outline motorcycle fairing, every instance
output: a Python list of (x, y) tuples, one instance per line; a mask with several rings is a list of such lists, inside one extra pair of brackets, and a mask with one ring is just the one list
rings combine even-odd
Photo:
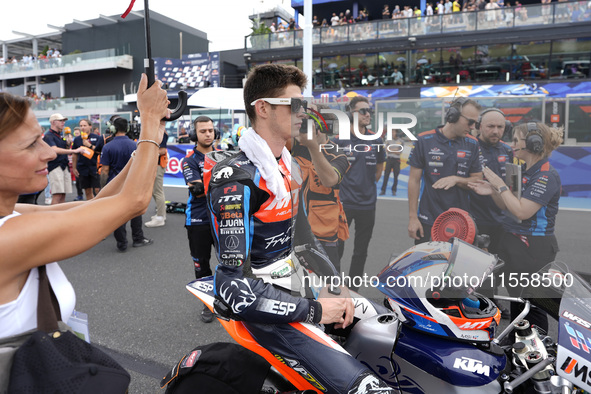
[[(558, 341), (556, 367), (558, 375), (572, 382), (578, 387), (591, 393), (591, 288), (579, 277), (575, 275), (572, 286), (565, 288), (560, 305), (560, 313), (558, 321)], [(569, 271), (560, 271), (564, 273)]]
[[(495, 382), (499, 375), (504, 369), (507, 361), (505, 357), (488, 353), (471, 344), (451, 341), (447, 339), (424, 334), (402, 325), (401, 333), (395, 347), (393, 358), (396, 362), (405, 361), (415, 368), (442, 381), (446, 382), (453, 386), (474, 388), (487, 385)], [(415, 372), (414, 376), (415, 380), (419, 376)], [(409, 372), (408, 368), (403, 371)]]

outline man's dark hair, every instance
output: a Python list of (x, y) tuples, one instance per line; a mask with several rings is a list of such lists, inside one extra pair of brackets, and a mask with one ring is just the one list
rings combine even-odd
[(127, 119), (120, 117), (118, 117), (114, 119), (113, 118), (112, 122), (116, 130), (116, 134), (118, 132), (127, 132), (128, 130), (128, 123), (129, 123)]
[(348, 105), (348, 110), (349, 112), (353, 110), (356, 105), (360, 102), (364, 102), (369, 104), (369, 102), (368, 98), (359, 95), (352, 98)]
[(255, 108), (250, 104), (254, 101), (261, 98), (274, 98), (283, 94), (285, 89), (290, 85), (294, 85), (299, 86), (302, 90), (306, 86), (307, 78), (305, 74), (297, 67), (278, 64), (265, 64), (253, 68), (250, 72), (244, 87), (244, 99), (246, 111), (250, 121), (254, 125), (256, 122), (256, 113)]
[(206, 122), (212, 122), (213, 124), (213, 120), (207, 116), (201, 115), (203, 116), (198, 116), (193, 122), (194, 129), (196, 130), (197, 128), (197, 123)]

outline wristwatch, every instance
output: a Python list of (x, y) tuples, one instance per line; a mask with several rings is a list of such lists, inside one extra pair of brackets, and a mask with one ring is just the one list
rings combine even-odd
[(505, 191), (509, 190), (508, 186), (504, 185), (499, 188), (498, 189), (499, 194), (503, 193)]

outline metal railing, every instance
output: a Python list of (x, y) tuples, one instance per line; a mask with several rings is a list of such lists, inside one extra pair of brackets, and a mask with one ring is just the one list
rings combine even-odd
[(106, 108), (118, 108), (124, 103), (114, 95), (109, 95), (107, 96), (82, 97), (80, 98), (59, 98), (46, 100), (38, 99), (31, 99), (31, 108), (35, 111), (52, 111), (64, 113), (74, 110), (90, 110)]
[[(353, 42), (380, 39), (419, 36), (455, 32), (485, 31), (520, 27), (553, 25), (569, 23), (583, 23), (591, 21), (591, 6), (585, 1), (580, 1), (509, 7), (487, 10), (458, 12), (449, 14), (385, 20), (377, 20), (352, 24), (323, 27), (313, 29), (313, 45)], [(266, 34), (246, 36), (244, 45), (246, 50), (264, 50), (280, 48), (289, 48), (301, 46), (303, 42), (303, 30), (289, 30)]]
[(77, 68), (84, 67), (92, 67), (93, 64), (103, 63), (107, 61), (121, 63), (122, 67), (130, 68), (132, 59), (131, 55), (117, 55), (117, 50), (113, 48), (109, 49), (80, 53), (76, 53), (54, 58), (37, 59), (33, 61), (27, 62), (20, 61), (15, 63), (8, 63), (0, 66), (0, 79), (5, 79), (14, 78), (13, 74), (32, 73), (34, 74), (43, 72), (45, 74), (49, 71), (58, 73), (67, 67), (73, 67)]

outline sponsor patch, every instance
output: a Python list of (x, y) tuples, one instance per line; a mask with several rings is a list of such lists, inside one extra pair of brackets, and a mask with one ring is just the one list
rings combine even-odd
[(231, 235), (225, 239), (225, 245), (227, 249), (233, 250), (237, 249), (240, 244), (240, 241), (237, 236)]
[(213, 179), (214, 181), (218, 181), (222, 179), (229, 179), (233, 174), (233, 169), (230, 167), (226, 167), (214, 173)]
[(484, 365), (482, 361), (465, 357), (456, 358), (454, 362), (453, 368), (462, 370), (486, 376), (490, 376), (490, 366)]
[(201, 354), (201, 350), (196, 350), (188, 354), (190, 355), (186, 357), (181, 364), (181, 368), (190, 368), (194, 366), (198, 360)]

